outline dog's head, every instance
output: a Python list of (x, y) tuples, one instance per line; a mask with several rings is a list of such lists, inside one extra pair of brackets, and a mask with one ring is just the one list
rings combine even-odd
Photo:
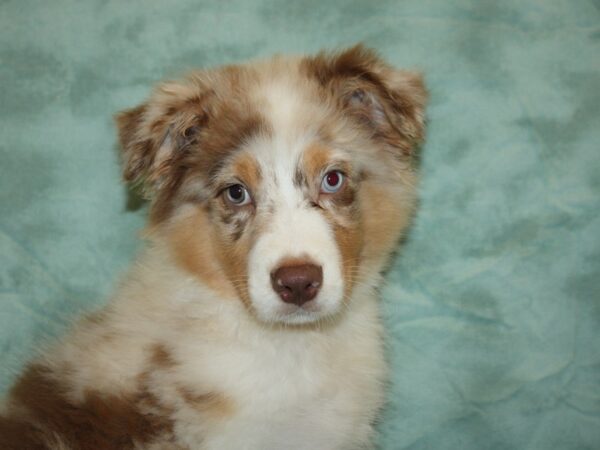
[(145, 104), (117, 116), (126, 180), (142, 185), (151, 202), (150, 227), (168, 243), (177, 261), (213, 289), (239, 298), (261, 321), (291, 324), (309, 323), (340, 313), (355, 287), (380, 270), (411, 215), (415, 196), (414, 146), (423, 138), (425, 91), (420, 75), (390, 67), (371, 51), (359, 46), (342, 52), (311, 57), (276, 57), (267, 61), (192, 73), (185, 81), (161, 84)]

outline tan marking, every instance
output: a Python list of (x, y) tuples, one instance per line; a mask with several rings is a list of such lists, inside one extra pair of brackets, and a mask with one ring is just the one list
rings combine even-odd
[(388, 258), (398, 239), (402, 230), (406, 228), (412, 216), (415, 205), (414, 199), (408, 198), (399, 201), (397, 197), (398, 192), (387, 187), (369, 182), (364, 182), (360, 190), (361, 202), (363, 206), (363, 224), (365, 244), (362, 254), (363, 263), (366, 267), (373, 266), (378, 266)]
[[(330, 204), (337, 207), (349, 206), (355, 201), (355, 188), (352, 180), (353, 172), (351, 164), (346, 161), (334, 161), (332, 158), (332, 151), (327, 147), (319, 143), (314, 143), (306, 148), (303, 154), (302, 169), (308, 182), (309, 186), (313, 188), (312, 190), (318, 192), (319, 200)], [(345, 177), (343, 187), (337, 192), (332, 194), (324, 193), (320, 193), (322, 178), (329, 169), (341, 171)]]
[(344, 294), (346, 298), (351, 294), (356, 278), (359, 265), (361, 263), (360, 256), (364, 244), (363, 237), (362, 228), (358, 218), (353, 218), (347, 226), (341, 226), (336, 219), (333, 211), (324, 210), (323, 213), (333, 230), (336, 242), (341, 255), (342, 263), (342, 273), (344, 280)]
[(215, 221), (210, 219), (206, 210), (199, 206), (194, 213), (179, 219), (164, 231), (166, 233), (179, 265), (196, 276), (207, 286), (215, 291), (223, 298), (240, 298), (247, 306), (251, 303), (248, 295), (247, 260), (251, 245), (251, 241), (247, 235), (235, 241), (223, 231), (218, 229)]
[(177, 391), (184, 401), (191, 407), (214, 419), (220, 419), (229, 416), (233, 413), (233, 406), (231, 401), (222, 394), (213, 392), (199, 394), (188, 388), (182, 386), (178, 386)]
[(354, 209), (353, 204), (356, 198), (356, 192), (355, 194), (356, 184), (352, 177), (354, 176), (350, 164), (346, 163), (341, 163), (337, 165), (345, 178), (342, 187), (338, 192), (331, 194), (322, 193), (321, 197), (324, 201), (329, 203), (341, 211), (345, 210), (346, 215), (351, 215)]
[(239, 297), (248, 308), (251, 304), (248, 286), (248, 256), (251, 248), (252, 242), (247, 234), (235, 241), (228, 237), (224, 236), (218, 236), (217, 241), (218, 255), (222, 268), (231, 284), (234, 286)]
[(163, 368), (169, 368), (178, 365), (170, 351), (162, 344), (155, 344), (151, 350), (151, 364)]
[(243, 181), (251, 193), (255, 193), (260, 184), (262, 178), (259, 166), (255, 158), (250, 153), (244, 152), (236, 156), (232, 165), (232, 172), (242, 181)]
[(180, 266), (196, 276), (207, 286), (217, 292), (221, 297), (230, 298), (235, 295), (235, 291), (220, 267), (218, 255), (220, 250), (214, 245), (218, 242), (213, 238), (214, 232), (213, 225), (207, 216), (207, 212), (199, 206), (193, 214), (180, 219), (166, 230), (168, 240), (174, 252), (176, 259)]
[(330, 163), (332, 151), (324, 145), (318, 143), (314, 143), (306, 148), (303, 154), (302, 160), (303, 164), (302, 165), (309, 180), (314, 180), (320, 184), (320, 177), (325, 167)]

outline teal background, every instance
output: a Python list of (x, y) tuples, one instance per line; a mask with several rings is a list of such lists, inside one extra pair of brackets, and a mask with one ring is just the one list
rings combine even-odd
[(467, 0), (361, 1), (124, 1), (0, 1), (0, 391), (6, 390), (24, 363), (44, 341), (65, 331), (68, 321), (85, 310), (102, 303), (141, 243), (134, 237), (143, 224), (145, 209), (127, 209), (127, 193), (121, 183), (112, 113), (140, 102), (157, 80), (177, 75), (191, 67), (209, 66), (282, 52), (310, 52), (362, 42), (379, 50), (391, 63), (424, 71), (431, 94), (428, 137), (422, 156), (421, 206), (413, 227), (389, 274), (383, 303), (393, 375), (389, 404), (380, 423), (380, 449), (482, 450), (487, 449), (599, 449), (600, 441), (600, 2), (596, 1), (471, 1)]

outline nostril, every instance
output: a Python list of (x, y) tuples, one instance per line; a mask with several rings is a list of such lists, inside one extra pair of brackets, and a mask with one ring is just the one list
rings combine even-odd
[(322, 284), (322, 267), (312, 264), (300, 264), (280, 267), (271, 273), (271, 279), (272, 287), (284, 302), (295, 304), (299, 306), (315, 298)]

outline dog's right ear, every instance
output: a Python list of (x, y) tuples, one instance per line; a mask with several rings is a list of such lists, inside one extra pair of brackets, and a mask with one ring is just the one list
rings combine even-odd
[(172, 182), (178, 161), (181, 161), (186, 152), (196, 141), (201, 128), (207, 120), (206, 89), (189, 79), (187, 83), (167, 83), (160, 86), (155, 90), (148, 101), (139, 106), (119, 113), (115, 117), (122, 154), (124, 180), (141, 186), (146, 197), (151, 197), (166, 184)]
[(427, 93), (422, 76), (418, 73), (394, 68), (388, 64), (374, 51), (359, 44), (340, 52), (322, 52), (313, 57), (306, 57), (303, 62), (303, 69), (329, 91), (346, 112), (368, 126), (375, 136), (384, 140), (393, 150), (392, 154), (400, 158), (413, 156), (415, 148), (423, 139), (425, 124), (425, 116), (424, 111), (427, 99)]

